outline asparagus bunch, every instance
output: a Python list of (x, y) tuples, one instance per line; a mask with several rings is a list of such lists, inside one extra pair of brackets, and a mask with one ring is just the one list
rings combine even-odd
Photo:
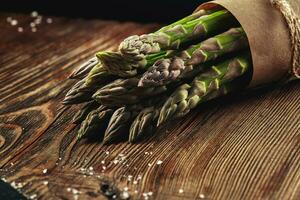
[(71, 79), (79, 80), (67, 93), (63, 103), (68, 105), (87, 102), (74, 116), (73, 123), (81, 123), (78, 133), (78, 138), (96, 136), (106, 144), (118, 141), (125, 138), (132, 142), (136, 142), (146, 136), (153, 135), (157, 127), (169, 121), (186, 115), (204, 102), (235, 91), (244, 86), (244, 76), (251, 72), (251, 58), (246, 35), (235, 19), (227, 10), (201, 10), (174, 23), (166, 26), (153, 33), (146, 34), (139, 36), (131, 36), (127, 38), (120, 44), (118, 52), (98, 52), (95, 57), (83, 64), (70, 75)]
[(211, 65), (209, 61), (214, 60), (224, 55), (229, 53), (238, 51), (246, 48), (248, 44), (247, 40), (246, 35), (242, 28), (233, 28), (219, 35), (210, 38), (196, 45), (193, 45), (180, 53), (182, 54), (171, 59), (163, 59), (159, 60), (145, 73), (143, 75), (139, 83), (139, 86), (144, 87), (166, 85), (172, 82), (177, 81), (184, 78), (190, 77), (198, 73), (202, 70), (205, 69)]

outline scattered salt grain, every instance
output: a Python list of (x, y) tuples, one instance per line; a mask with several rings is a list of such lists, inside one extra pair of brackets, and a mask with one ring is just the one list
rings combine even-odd
[(129, 193), (126, 191), (124, 191), (120, 193), (120, 199), (129, 199), (130, 197)]
[(118, 164), (119, 161), (117, 160), (113, 160), (113, 161), (114, 164)]
[(138, 184), (138, 181), (135, 180), (134, 182), (133, 180), (133, 184), (136, 184), (134, 185)]
[(48, 185), (48, 181), (43, 181), (44, 186), (45, 185)]
[(52, 18), (47, 18), (46, 21), (49, 25), (50, 24), (53, 22)]
[(34, 27), (32, 27), (31, 30), (32, 32), (36, 32), (38, 30)]
[(200, 194), (199, 197), (199, 198), (204, 199), (205, 197), (205, 195), (204, 194)]
[(37, 25), (33, 22), (31, 22), (30, 25), (30, 27), (35, 27)]
[(37, 198), (37, 194), (34, 194), (28, 197), (31, 199), (36, 199)]
[(46, 174), (47, 173), (47, 169), (43, 169), (43, 173)]
[(161, 165), (163, 162), (164, 161), (158, 160), (157, 163), (157, 165)]
[(7, 16), (6, 21), (9, 23), (13, 20), (12, 17), (8, 17)]
[(106, 155), (110, 155), (108, 154), (111, 152), (107, 151), (105, 153)]
[(127, 180), (130, 181), (132, 180), (133, 176), (132, 175), (128, 175)]
[(93, 169), (92, 165), (91, 167), (90, 165), (89, 170), (92, 171)]
[(68, 187), (67, 190), (69, 192), (71, 192), (72, 189)]
[(14, 19), (10, 22), (12, 26), (16, 26), (18, 23), (18, 21)]
[(23, 28), (22, 27), (18, 27), (17, 31), (19, 32), (23, 32)]
[(103, 160), (102, 159), (101, 164), (105, 164), (105, 160)]
[(152, 165), (152, 163), (148, 163), (148, 167), (151, 167)]
[(179, 189), (179, 193), (183, 193), (183, 189)]
[(32, 11), (31, 13), (31, 17), (37, 17), (38, 16), (38, 12), (36, 11)]

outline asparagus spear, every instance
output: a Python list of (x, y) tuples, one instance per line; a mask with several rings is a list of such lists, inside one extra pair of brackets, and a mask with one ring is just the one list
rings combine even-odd
[(140, 105), (134, 105), (132, 106), (126, 106), (118, 108), (113, 114), (106, 129), (104, 139), (103, 141), (105, 145), (106, 144), (114, 142), (121, 139), (128, 134), (128, 129), (130, 125), (130, 123), (138, 113), (143, 107)]
[(148, 134), (155, 129), (155, 126), (157, 123), (158, 118), (161, 107), (157, 106), (150, 106), (152, 107), (147, 107), (140, 111), (140, 112), (134, 120), (131, 125), (129, 133), (129, 142), (133, 143)]
[[(220, 91), (220, 86), (221, 86), (239, 77), (243, 74), (247, 72), (251, 64), (251, 60), (249, 54), (244, 54), (228, 60), (210, 68), (205, 72), (195, 77), (195, 79), (189, 84), (184, 84), (179, 87), (170, 97), (164, 104), (161, 110), (157, 126), (173, 118), (181, 117), (185, 115), (202, 102), (206, 100), (206, 98), (213, 93)], [(223, 94), (222, 90), (219, 95)]]
[(216, 11), (217, 11), (217, 9), (207, 10), (202, 9), (198, 11), (173, 23), (169, 25), (165, 26), (161, 28), (157, 31), (156, 32), (156, 33), (165, 31), (166, 30), (173, 28), (178, 25), (182, 25), (186, 23), (199, 18), (212, 13)]
[(98, 57), (95, 57), (88, 60), (88, 61), (84, 63), (74, 70), (70, 76), (68, 77), (71, 79), (81, 79), (85, 78), (86, 75), (90, 72), (92, 68), (98, 64), (99, 64), (99, 62), (97, 58)]
[(126, 104), (133, 104), (138, 102), (143, 99), (162, 93), (168, 90), (166, 86), (152, 87), (145, 88), (137, 87), (139, 81), (139, 77), (132, 77), (134, 78), (124, 79), (118, 79), (107, 85), (101, 88), (93, 95), (93, 99), (102, 104), (108, 106), (122, 106)]
[(115, 79), (116, 79), (116, 77), (110, 74), (103, 66), (101, 62), (98, 63), (98, 64), (93, 67), (87, 76), (85, 83), (86, 87), (89, 87), (98, 86), (98, 87), (107, 83)]
[(139, 36), (135, 35), (129, 37), (122, 42), (119, 47), (120, 52), (130, 58), (140, 60), (146, 55), (159, 52), (163, 50), (170, 49), (177, 49), (184, 44), (196, 39), (203, 39), (220, 32), (222, 32), (229, 28), (234, 26), (237, 23), (233, 16), (226, 10), (220, 10), (185, 23), (176, 25), (170, 28), (163, 29), (160, 31), (154, 33), (146, 34)]
[(130, 77), (134, 76), (138, 73), (138, 69), (147, 69), (147, 67), (151, 66), (156, 61), (160, 59), (165, 58), (171, 57), (174, 53), (174, 51), (163, 51), (152, 54), (146, 56), (140, 60), (135, 60), (129, 59), (125, 56), (118, 52), (98, 52), (96, 55), (103, 65), (104, 68), (111, 74), (121, 77)]
[(113, 110), (112, 108), (108, 108), (104, 106), (101, 105), (98, 109), (92, 111), (88, 114), (86, 118), (82, 123), (78, 132), (78, 135), (77, 135), (79, 139), (83, 137), (87, 137), (96, 134), (101, 134), (101, 130), (107, 127), (107, 123), (113, 112)]
[(67, 93), (62, 103), (66, 105), (82, 103), (85, 102), (93, 100), (91, 99), (92, 95), (95, 91), (96, 90), (95, 87), (89, 87), (85, 85), (86, 78), (77, 82)]
[(241, 27), (238, 28), (233, 28), (223, 33), (208, 39), (196, 45), (194, 45), (183, 51), (182, 51), (180, 55), (171, 59), (165, 59), (157, 61), (154, 65), (145, 72), (139, 82), (139, 86), (142, 87), (165, 85), (170, 83), (199, 73), (199, 71), (208, 67), (212, 64), (207, 62), (215, 59), (222, 56), (227, 53), (229, 53), (243, 49), (247, 47), (248, 43), (247, 38), (245, 33)]

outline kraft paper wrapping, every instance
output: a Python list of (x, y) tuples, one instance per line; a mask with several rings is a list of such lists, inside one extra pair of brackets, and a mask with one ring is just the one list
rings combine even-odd
[[(222, 6), (234, 15), (234, 16), (239, 22), (245, 31), (249, 41), (253, 64), (253, 75), (250, 83), (250, 87), (253, 87), (279, 80), (288, 74), (292, 66), (292, 62), (291, 41), (288, 26), (282, 14), (275, 8), (271, 5), (270, 0), (215, 0), (201, 5), (195, 10), (204, 9), (209, 9), (218, 6)], [(289, 0), (292, 7), (298, 16), (300, 16), (300, 0)]]

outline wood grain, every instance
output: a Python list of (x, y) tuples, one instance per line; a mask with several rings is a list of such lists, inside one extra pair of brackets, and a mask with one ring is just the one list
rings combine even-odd
[[(0, 167), (0, 176), (13, 185), (28, 197), (43, 199), (106, 199), (99, 190), (101, 181), (108, 180), (121, 189), (127, 186), (133, 199), (144, 199), (143, 193), (154, 192), (148, 199), (300, 199), (300, 84), (297, 82), (267, 90), (229, 96), (203, 105), (183, 120), (179, 120), (157, 131), (155, 135), (138, 144), (123, 143), (105, 146), (97, 142), (76, 139), (77, 127), (69, 122), (79, 106), (62, 107), (60, 103), (66, 91), (74, 82), (66, 79), (74, 67), (93, 55), (98, 50), (116, 49), (118, 43), (127, 36), (151, 31), (159, 26), (154, 24), (146, 25), (109, 21), (54, 18), (54, 24), (42, 24), (34, 34), (28, 27), (31, 18), (25, 15), (13, 15), (25, 29), (23, 33), (18, 33), (15, 27), (10, 26), (5, 20), (11, 14), (3, 12), (0, 16)], [(156, 164), (161, 159), (161, 165)]]

